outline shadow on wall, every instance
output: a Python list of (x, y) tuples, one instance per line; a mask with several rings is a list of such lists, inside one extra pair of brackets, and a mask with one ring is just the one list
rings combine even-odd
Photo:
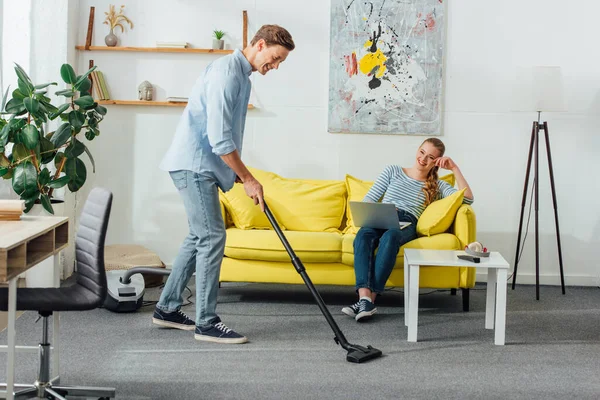
[[(600, 246), (600, 235), (593, 234), (594, 241), (585, 242), (574, 236), (561, 233), (561, 241), (563, 266), (566, 285), (578, 285), (594, 286), (599, 284), (598, 269), (594, 263), (597, 256), (597, 250)], [(539, 237), (540, 284), (560, 285), (560, 272), (556, 234), (552, 233), (541, 233)], [(510, 264), (509, 275), (514, 271), (516, 249), (517, 243), (517, 232), (509, 233), (481, 232), (478, 232), (477, 239), (492, 251), (499, 251)], [(518, 267), (516, 284), (535, 284), (535, 232), (530, 228), (524, 245), (520, 246), (522, 250)], [(600, 234), (600, 220), (594, 231)], [(523, 244), (524, 228), (521, 240)]]

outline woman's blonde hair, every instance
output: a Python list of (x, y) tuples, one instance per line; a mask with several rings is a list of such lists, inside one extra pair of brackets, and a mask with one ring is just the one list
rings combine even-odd
[[(425, 195), (425, 207), (432, 203), (436, 199), (438, 192), (438, 173), (439, 167), (435, 165), (429, 172), (427, 176), (426, 181), (422, 189)], [(432, 144), (440, 153), (440, 157), (444, 155), (445, 151), (445, 147), (444, 143), (440, 140), (436, 138), (428, 138), (420, 145), (422, 146), (426, 143)]]

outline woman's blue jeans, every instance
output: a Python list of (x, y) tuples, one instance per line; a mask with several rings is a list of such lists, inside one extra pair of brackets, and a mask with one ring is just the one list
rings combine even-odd
[(220, 270), (224, 252), (226, 233), (220, 207), (217, 181), (212, 177), (184, 170), (169, 172), (172, 179), (181, 196), (188, 219), (189, 232), (182, 244), (173, 264), (172, 271), (166, 283), (157, 306), (161, 310), (169, 312), (179, 310), (183, 302), (182, 294), (187, 284), (195, 271), (196, 275), (196, 325), (204, 325), (217, 316), (216, 310)]
[(401, 246), (408, 242), (417, 238), (416, 228), (417, 222), (417, 218), (411, 214), (402, 210), (398, 210), (398, 217), (399, 221), (408, 222), (412, 224), (402, 229), (388, 229), (360, 228), (353, 242), (354, 252), (354, 265), (356, 281), (356, 289), (362, 288), (366, 288), (376, 293), (382, 293), (395, 264), (397, 255)]

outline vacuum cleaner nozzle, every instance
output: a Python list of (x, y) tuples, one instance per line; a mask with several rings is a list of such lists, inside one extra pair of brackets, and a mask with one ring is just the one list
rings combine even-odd
[(382, 356), (382, 351), (373, 347), (369, 345), (366, 348), (358, 345), (349, 344), (348, 347), (347, 361), (357, 363), (362, 363)]

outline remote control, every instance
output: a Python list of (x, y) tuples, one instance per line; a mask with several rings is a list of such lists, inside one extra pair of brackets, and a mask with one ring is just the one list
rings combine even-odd
[(480, 257), (477, 257), (469, 255), (457, 255), (458, 258), (476, 263), (480, 263)]

